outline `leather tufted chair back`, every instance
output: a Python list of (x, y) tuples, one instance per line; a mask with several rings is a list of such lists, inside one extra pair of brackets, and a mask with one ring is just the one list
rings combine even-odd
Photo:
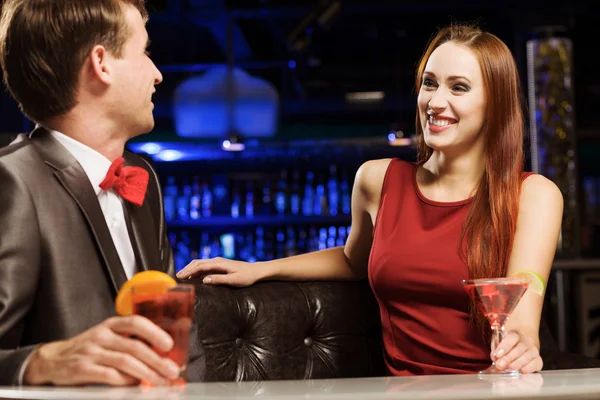
[[(198, 333), (204, 347), (206, 359), (206, 381), (236, 381), (292, 379), (307, 379), (376, 376), (385, 375), (381, 342), (381, 330), (378, 307), (367, 281), (357, 282), (265, 282), (246, 288), (235, 288), (196, 284), (197, 302), (196, 312), (199, 325)], [(540, 328), (541, 353), (545, 370), (579, 368), (600, 368), (600, 360), (559, 350), (546, 323), (542, 321)]]
[(384, 375), (383, 367), (379, 310), (367, 282), (264, 282), (245, 288), (234, 288), (197, 284), (197, 313), (200, 337), (206, 353), (206, 381), (232, 381), (350, 377)]

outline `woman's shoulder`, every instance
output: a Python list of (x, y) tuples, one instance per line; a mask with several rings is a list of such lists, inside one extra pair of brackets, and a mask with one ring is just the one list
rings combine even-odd
[(555, 183), (541, 174), (533, 173), (528, 173), (523, 179), (521, 186), (521, 204), (530, 205), (534, 207), (536, 205), (547, 204), (562, 208), (563, 202), (563, 194)]
[(407, 171), (413, 172), (416, 164), (412, 162), (407, 161), (396, 158), (386, 158), (382, 159), (377, 159), (364, 162), (359, 168), (357, 172), (357, 176), (372, 178), (375, 176), (379, 176), (383, 177), (392, 167), (396, 170)]
[(531, 189), (535, 189), (550, 192), (554, 192), (558, 191), (560, 194), (560, 190), (556, 184), (551, 180), (540, 174), (533, 172), (522, 172), (522, 190)]
[(411, 179), (415, 167), (414, 163), (395, 158), (368, 160), (360, 166), (356, 174), (355, 184), (355, 188), (360, 190), (366, 197), (370, 199), (379, 198), (386, 181), (391, 176), (393, 176), (392, 180), (397, 181), (403, 174), (407, 179)]
[(392, 158), (386, 158), (380, 159), (369, 160), (363, 163), (359, 168), (356, 175), (362, 174), (360, 175), (373, 174), (377, 174), (382, 172), (382, 170), (384, 174), (391, 163), (399, 161), (398, 159)]
[(359, 190), (362, 195), (369, 199), (371, 199), (380, 195), (387, 172), (391, 165), (403, 161), (393, 158), (385, 158), (366, 161), (358, 168), (355, 179), (355, 189)]

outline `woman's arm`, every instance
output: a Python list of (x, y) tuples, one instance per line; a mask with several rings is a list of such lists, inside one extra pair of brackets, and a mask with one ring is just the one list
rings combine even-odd
[[(556, 249), (562, 220), (563, 206), (563, 197), (557, 186), (551, 181), (541, 175), (532, 175), (523, 181), (514, 242), (508, 268), (507, 276), (511, 276), (521, 270), (529, 270), (537, 272), (547, 283)], [(527, 290), (505, 325), (505, 331), (509, 332), (496, 351), (500, 364), (511, 364), (508, 368), (522, 369), (526, 372), (534, 372), (542, 368), (542, 363), (539, 357), (539, 329), (544, 297)], [(503, 362), (500, 358), (505, 355)]]
[(236, 286), (247, 286), (261, 280), (356, 280), (365, 278), (367, 274), (367, 266), (373, 238), (372, 233), (385, 173), (390, 159), (369, 161), (363, 164), (357, 172), (352, 193), (352, 227), (345, 246), (254, 264), (220, 258), (193, 261), (176, 275), (181, 279), (204, 275), (203, 282), (209, 284), (222, 284)]

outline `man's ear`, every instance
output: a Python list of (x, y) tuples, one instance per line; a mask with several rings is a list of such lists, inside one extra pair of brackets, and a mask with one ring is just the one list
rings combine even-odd
[(111, 62), (112, 58), (107, 51), (104, 46), (100, 45), (93, 46), (93, 48), (88, 57), (90, 63), (91, 71), (95, 78), (102, 82), (109, 85), (112, 81), (112, 75)]

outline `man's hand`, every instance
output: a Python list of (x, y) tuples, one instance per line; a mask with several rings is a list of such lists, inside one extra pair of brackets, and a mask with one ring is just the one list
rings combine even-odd
[(69, 340), (54, 342), (43, 345), (35, 351), (26, 369), (23, 384), (30, 385), (52, 384), (60, 385), (104, 384), (115, 386), (135, 385), (142, 379), (158, 385), (165, 384), (167, 379), (176, 379), (179, 375), (179, 366), (171, 360), (160, 356), (149, 346), (153, 346), (163, 351), (168, 351), (174, 346), (171, 336), (145, 317), (135, 316), (113, 317)]

